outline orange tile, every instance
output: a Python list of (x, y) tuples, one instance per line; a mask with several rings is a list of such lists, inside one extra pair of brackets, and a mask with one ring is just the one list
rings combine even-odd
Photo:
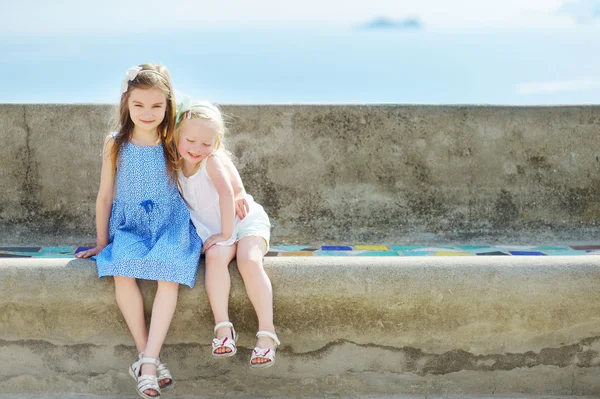
[(303, 252), (296, 252), (290, 251), (292, 252), (283, 252), (282, 251), (281, 256), (313, 256), (313, 252), (307, 252), (309, 251)]

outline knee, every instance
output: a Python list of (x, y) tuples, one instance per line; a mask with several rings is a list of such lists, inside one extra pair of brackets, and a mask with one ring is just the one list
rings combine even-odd
[(178, 292), (179, 284), (175, 282), (161, 281), (160, 279), (157, 283), (158, 285), (157, 289), (164, 291), (171, 291)]
[(243, 275), (246, 274), (261, 272), (263, 269), (262, 259), (256, 259), (253, 257), (242, 256), (238, 256), (236, 259), (239, 272)]
[(212, 247), (205, 255), (205, 263), (206, 267), (215, 268), (215, 267), (220, 268), (227, 268), (229, 263), (229, 259), (224, 256), (220, 251), (216, 250), (212, 251)]

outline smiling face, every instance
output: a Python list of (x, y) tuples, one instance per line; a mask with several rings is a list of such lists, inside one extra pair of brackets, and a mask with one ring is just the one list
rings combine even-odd
[(167, 102), (165, 94), (157, 88), (144, 89), (136, 88), (131, 91), (128, 101), (129, 113), (131, 119), (134, 124), (136, 129), (147, 131), (155, 131), (165, 118)]
[(177, 147), (180, 155), (187, 166), (195, 166), (208, 156), (218, 149), (218, 124), (212, 120), (208, 119), (187, 119), (183, 121), (178, 129), (179, 131), (177, 142)]

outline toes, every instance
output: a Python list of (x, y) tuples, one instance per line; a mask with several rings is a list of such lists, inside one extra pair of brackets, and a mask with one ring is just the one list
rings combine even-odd
[(162, 389), (163, 388), (171, 382), (171, 379), (167, 379), (169, 378), (165, 379), (159, 380), (159, 385)]

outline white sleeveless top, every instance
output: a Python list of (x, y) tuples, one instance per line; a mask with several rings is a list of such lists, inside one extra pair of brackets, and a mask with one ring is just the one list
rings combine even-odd
[[(218, 193), (206, 170), (206, 157), (201, 163), (196, 173), (186, 178), (180, 170), (178, 174), (183, 196), (189, 208), (191, 219), (199, 236), (204, 243), (211, 235), (222, 233), (221, 216)], [(217, 245), (228, 246), (249, 235), (264, 237), (268, 248), (270, 237), (270, 224), (268, 216), (261, 205), (257, 204), (247, 193), (245, 197), (249, 205), (249, 211), (246, 217), (242, 220), (235, 216), (234, 229), (232, 235), (228, 240), (217, 243)]]

